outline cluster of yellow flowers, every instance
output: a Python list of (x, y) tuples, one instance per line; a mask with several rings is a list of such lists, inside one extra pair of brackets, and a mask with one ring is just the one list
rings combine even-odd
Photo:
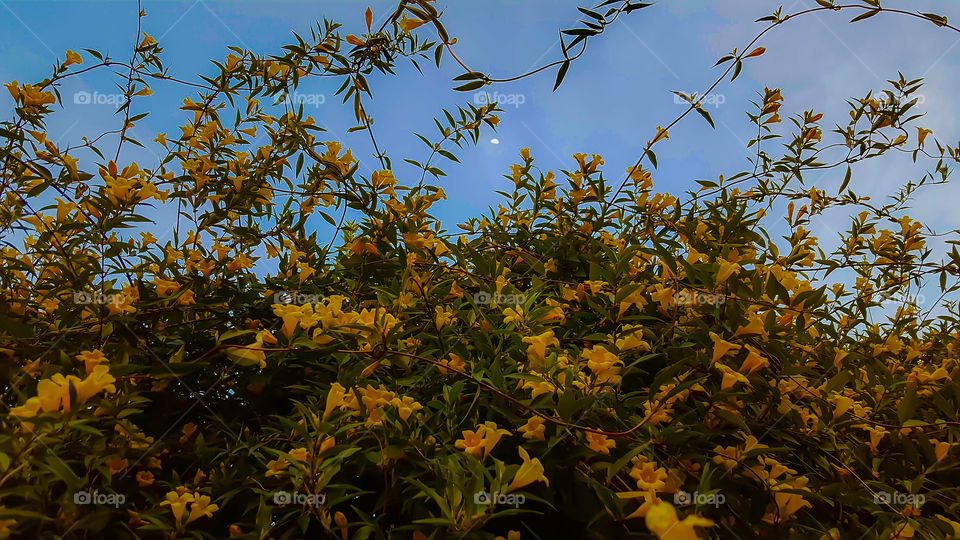
[[(20, 418), (32, 418), (41, 412), (46, 413), (58, 411), (69, 413), (73, 407), (83, 404), (90, 398), (102, 391), (112, 393), (116, 391), (114, 384), (116, 380), (109, 372), (109, 366), (102, 364), (91, 365), (87, 363), (88, 375), (84, 379), (71, 375), (55, 374), (50, 378), (39, 381), (37, 385), (37, 396), (29, 398), (23, 405), (11, 409), (11, 414)], [(84, 357), (85, 362), (92, 360), (95, 364), (99, 360), (93, 356)], [(74, 391), (76, 396), (76, 402), (71, 402), (71, 387)]]
[(362, 411), (366, 414), (366, 424), (370, 426), (381, 425), (385, 417), (384, 407), (390, 406), (396, 409), (397, 415), (405, 422), (414, 413), (423, 409), (422, 405), (409, 396), (399, 396), (389, 391), (382, 385), (378, 389), (370, 385), (364, 388), (359, 387), (355, 389), (357, 393), (351, 392), (338, 383), (333, 383), (327, 396), (323, 418), (324, 420), (336, 409), (358, 413)]
[(164, 500), (159, 504), (162, 506), (169, 506), (178, 525), (182, 523), (183, 515), (189, 507), (189, 513), (185, 525), (204, 517), (213, 517), (213, 515), (219, 508), (217, 504), (211, 503), (211, 499), (208, 495), (204, 495), (199, 492), (191, 492), (185, 487), (181, 486), (167, 493)]
[(26, 108), (38, 108), (44, 105), (56, 103), (56, 97), (52, 92), (46, 91), (29, 84), (23, 85), (18, 85), (18, 82), (15, 80), (5, 85), (11, 95), (17, 103)]

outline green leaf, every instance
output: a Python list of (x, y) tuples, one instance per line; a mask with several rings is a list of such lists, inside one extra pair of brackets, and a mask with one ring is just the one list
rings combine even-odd
[(555, 84), (553, 90), (554, 92), (559, 87), (563, 80), (569, 68), (571, 61), (567, 59), (561, 66), (558, 72)]
[(715, 129), (715, 125), (709, 113), (703, 109), (699, 107), (695, 107), (695, 109), (699, 114), (705, 118), (707, 122), (711, 125), (711, 127)]
[(486, 82), (482, 81), (473, 81), (458, 87), (453, 88), (456, 91), (463, 91), (463, 92), (476, 90), (484, 86)]
[(848, 164), (844, 179), (838, 191), (838, 195), (844, 191), (848, 185), (851, 179), (852, 171), (851, 167)]
[(851, 19), (850, 23), (861, 21), (874, 16), (881, 12), (881, 10), (872, 10), (861, 14)]

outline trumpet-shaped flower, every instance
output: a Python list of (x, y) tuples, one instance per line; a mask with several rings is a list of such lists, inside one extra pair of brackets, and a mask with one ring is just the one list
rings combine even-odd
[(538, 458), (531, 458), (526, 450), (522, 447), (519, 447), (519, 454), (522, 460), (520, 467), (508, 487), (506, 492), (510, 492), (525, 487), (535, 482), (542, 482), (549, 487), (549, 481), (544, 475), (544, 467), (541, 463)]

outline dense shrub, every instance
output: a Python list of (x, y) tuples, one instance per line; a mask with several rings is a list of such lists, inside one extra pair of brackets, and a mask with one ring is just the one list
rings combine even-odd
[[(154, 84), (179, 84), (164, 72), (161, 44), (145, 34), (130, 65), (91, 51), (69, 54), (51, 77), (36, 84), (9, 83), (17, 118), (2, 125), (0, 347), (5, 407), (0, 438), (0, 537), (411, 538), (734, 538), (960, 538), (958, 449), (960, 327), (954, 302), (960, 257), (955, 247), (939, 262), (928, 243), (947, 241), (905, 214), (915, 190), (945, 181), (958, 153), (918, 126), (911, 101), (922, 81), (894, 80), (887, 95), (850, 100), (850, 118), (827, 119), (813, 110), (787, 116), (782, 91), (766, 88), (749, 118), (758, 126), (752, 170), (709, 182), (680, 198), (655, 191), (656, 148), (669, 143), (669, 126), (649, 134), (642, 161), (624, 171), (606, 169), (601, 155), (575, 154), (565, 170), (544, 171), (526, 150), (507, 174), (516, 186), (498, 208), (448, 231), (429, 212), (443, 198), (438, 163), (498, 124), (495, 103), (443, 113), (419, 177), (395, 177), (387, 153), (375, 156), (382, 169), (365, 175), (353, 155), (296, 108), (269, 105), (307, 77), (333, 77), (356, 114), (358, 128), (376, 136), (363, 107), (370, 73), (390, 74), (398, 61), (412, 59), (425, 68), (454, 50), (430, 0), (402, 1), (383, 26), (344, 36), (336, 23), (325, 22), (277, 56), (263, 57), (236, 48), (184, 103), (181, 133), (160, 135), (151, 143), (134, 141), (127, 130), (144, 117), (130, 106)], [(44, 121), (60, 103), (56, 88), (67, 78), (100, 68), (128, 70), (120, 145), (150, 144), (164, 156), (156, 167), (120, 161), (121, 152), (92, 137), (79, 147), (63, 149), (46, 138)], [(804, 173), (847, 166), (892, 152), (907, 152), (931, 172), (881, 205), (841, 185), (804, 186)], [(589, 24), (567, 31), (557, 84), (590, 38), (643, 4), (612, 1), (585, 12)], [(852, 217), (836, 251), (826, 253), (808, 231), (811, 219), (831, 209)], [(176, 214), (172, 238), (162, 242), (142, 230), (150, 206)], [(765, 52), (752, 44), (722, 60), (723, 79), (735, 78), (744, 62)], [(926, 313), (909, 301), (924, 283), (944, 304)], [(471, 91), (499, 82), (465, 67), (458, 89)], [(860, 15), (883, 9), (867, 1), (841, 10)], [(767, 234), (773, 219), (787, 219), (783, 238)], [(684, 96), (694, 110), (713, 122), (694, 96)], [(316, 234), (323, 220), (337, 229), (333, 235)]]

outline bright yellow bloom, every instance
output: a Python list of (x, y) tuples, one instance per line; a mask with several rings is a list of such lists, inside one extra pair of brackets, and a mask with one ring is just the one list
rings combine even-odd
[(682, 521), (678, 519), (676, 510), (670, 503), (661, 501), (650, 508), (646, 515), (645, 520), (647, 527), (662, 540), (698, 540), (694, 527), (709, 527), (715, 525), (712, 521), (695, 515), (686, 517)]
[(523, 461), (513, 479), (507, 488), (507, 492), (511, 492), (529, 485), (532, 483), (541, 481), (549, 487), (549, 481), (544, 475), (544, 468), (538, 458), (530, 458), (528, 453), (522, 446), (518, 449), (520, 457)]
[(190, 523), (202, 517), (212, 517), (214, 512), (216, 512), (219, 508), (217, 504), (211, 504), (211, 498), (208, 496), (195, 493), (193, 502), (191, 503), (189, 516), (186, 523)]
[[(524, 311), (522, 306), (516, 306), (516, 309), (512, 308), (507, 308), (503, 309), (504, 321), (505, 324), (516, 323), (514, 324), (522, 325), (525, 321)], [(524, 338), (525, 340), (528, 338)]]
[(661, 126), (657, 126), (657, 132), (653, 140), (648, 144), (652, 145), (662, 140), (668, 140), (669, 136), (668, 131)]
[(85, 366), (86, 372), (88, 374), (92, 373), (96, 365), (108, 363), (108, 360), (100, 350), (96, 350), (94, 351), (83, 351), (79, 354), (75, 356), (75, 360), (83, 361)]
[(758, 316), (752, 316), (748, 324), (737, 329), (733, 335), (733, 337), (752, 335), (761, 335), (766, 339), (767, 332), (766, 332), (763, 319)]
[(455, 447), (465, 450), (469, 454), (481, 460), (490, 454), (501, 438), (505, 435), (510, 435), (509, 431), (500, 428), (493, 422), (488, 421), (483, 424), (478, 425), (476, 430), (466, 430), (462, 431), (462, 439), (455, 441)]
[(282, 458), (278, 458), (277, 460), (272, 460), (267, 463), (268, 470), (265, 475), (266, 477), (274, 476), (278, 476), (282, 474), (288, 468), (290, 464), (286, 460)]
[(539, 416), (532, 416), (526, 423), (526, 424), (518, 429), (525, 439), (530, 439), (545, 440), (545, 420)]
[(334, 382), (331, 386), (330, 390), (327, 395), (323, 419), (326, 420), (332, 411), (336, 408), (343, 406), (345, 402), (346, 390), (343, 386), (338, 383)]
[(716, 281), (716, 285), (723, 284), (727, 279), (741, 270), (741, 266), (739, 264), (726, 261), (721, 261), (718, 270)]
[(586, 437), (590, 449), (596, 452), (604, 454), (609, 454), (610, 450), (615, 448), (616, 444), (615, 440), (609, 439), (606, 435), (589, 432), (587, 432)]
[(552, 330), (548, 330), (541, 334), (522, 338), (522, 342), (528, 343), (527, 354), (528, 360), (532, 365), (541, 367), (545, 365), (546, 357), (546, 349), (550, 346), (559, 346), (559, 340), (557, 340)]
[(769, 367), (770, 364), (768, 359), (760, 355), (756, 349), (748, 345), (747, 348), (749, 352), (748, 356), (744, 360), (739, 370), (741, 373), (750, 374), (764, 368)]
[(31, 397), (21, 406), (15, 407), (10, 409), (11, 415), (21, 418), (28, 418), (36, 416), (39, 412), (41, 408), (41, 400), (37, 397)]
[(741, 349), (741, 346), (722, 339), (715, 332), (710, 332), (709, 335), (714, 344), (714, 348), (711, 362), (716, 362), (731, 352), (736, 353)]
[(120, 458), (119, 456), (114, 456), (104, 461), (111, 475), (116, 474), (123, 471), (127, 469), (128, 465), (128, 460), (124, 458)]
[(153, 282), (156, 287), (157, 295), (163, 297), (167, 296), (175, 291), (179, 288), (179, 284), (176, 281), (166, 280), (159, 277), (154, 277)]
[(141, 471), (136, 474), (136, 477), (135, 477), (139, 487), (147, 487), (153, 484), (155, 480), (153, 473), (146, 471)]
[(83, 60), (80, 54), (74, 52), (70, 50), (66, 50), (66, 59), (62, 66), (64, 67), (75, 64), (82, 64)]
[(425, 23), (425, 21), (417, 19), (412, 19), (404, 16), (398, 23), (401, 28), (404, 32), (409, 32), (417, 28)]
[(605, 347), (598, 345), (582, 352), (582, 356), (588, 359), (588, 367), (595, 376), (598, 384), (605, 384), (607, 383), (616, 384), (620, 382), (620, 378), (619, 373), (622, 363), (616, 355), (611, 352)]
[(160, 503), (160, 506), (169, 506), (177, 522), (180, 523), (183, 515), (186, 509), (187, 503), (194, 502), (194, 495), (185, 491), (185, 488), (180, 487), (175, 491), (171, 491), (166, 494), (165, 500)]
[(645, 459), (634, 459), (634, 466), (629, 475), (636, 480), (638, 488), (642, 491), (660, 491), (666, 486), (667, 472), (663, 467), (659, 467), (654, 463), (645, 461)]
[(435, 306), (435, 323), (438, 329), (440, 329), (446, 326), (451, 324), (454, 319), (455, 315), (452, 311), (445, 310), (439, 306)]

